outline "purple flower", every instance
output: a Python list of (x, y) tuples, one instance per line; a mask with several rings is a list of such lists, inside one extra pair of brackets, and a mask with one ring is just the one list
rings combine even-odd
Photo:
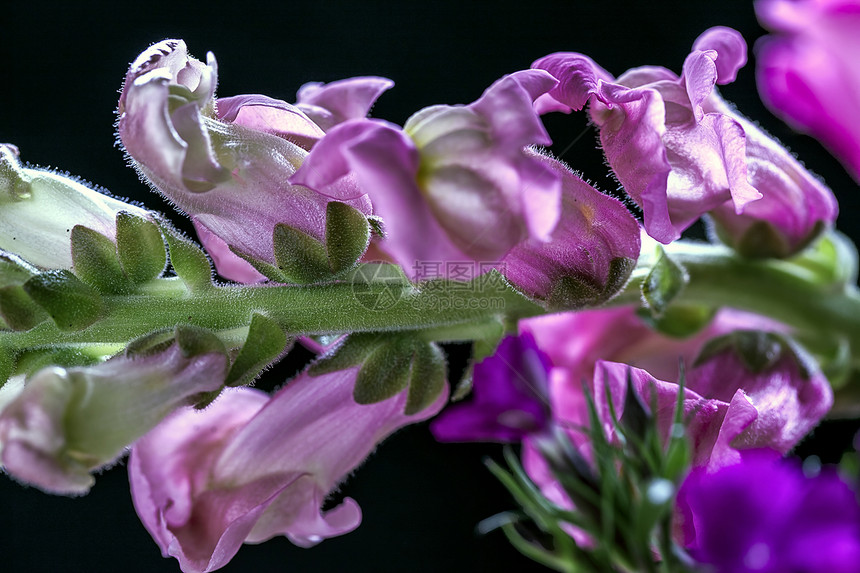
[(432, 261), (498, 261), (525, 238), (549, 241), (559, 219), (561, 186), (558, 174), (526, 150), (526, 146), (551, 142), (533, 108), (533, 101), (557, 83), (546, 72), (531, 70), (511, 74), (494, 83), (476, 102), (466, 106), (435, 106), (419, 111), (408, 120), (403, 129), (379, 120), (351, 120), (334, 127), (314, 148), (291, 181), (330, 195), (330, 187), (353, 175), (358, 184), (356, 194), (367, 193), (373, 203), (374, 211), (382, 217), (386, 237), (379, 245), (414, 278), (416, 263)]
[(447, 399), (447, 391), (431, 407), (414, 416), (403, 415), (407, 392), (373, 405), (356, 405), (352, 396), (357, 368), (312, 378), (304, 373), (270, 398), (260, 391), (244, 388), (226, 392), (204, 411), (187, 409), (176, 412), (136, 444), (130, 457), (129, 470), (133, 500), (139, 516), (166, 556), (176, 557), (185, 573), (211, 571), (226, 565), (244, 542), (257, 543), (282, 534), (299, 546), (310, 547), (326, 538), (349, 532), (359, 525), (362, 516), (356, 502), (348, 497), (339, 505), (324, 512), (320, 509), (328, 494), (365, 459), (381, 440), (402, 426), (428, 418), (437, 412)]
[(687, 57), (680, 77), (665, 68), (650, 66), (631, 69), (616, 79), (586, 56), (574, 53), (556, 53), (537, 60), (534, 67), (549, 70), (561, 83), (548, 94), (557, 101), (553, 106), (544, 101), (541, 109), (581, 108), (590, 102), (590, 116), (600, 130), (600, 139), (609, 164), (632, 199), (643, 209), (645, 228), (651, 237), (668, 244), (704, 213), (713, 212), (722, 238), (746, 254), (787, 256), (801, 249), (836, 218), (837, 206), (831, 192), (801, 166), (791, 154), (742, 117), (719, 96), (714, 85), (730, 83), (746, 61), (746, 45), (738, 33), (726, 27), (708, 29), (696, 40), (692, 53)]
[(370, 205), (348, 178), (327, 189), (328, 196), (287, 182), (307, 155), (307, 151), (325, 132), (294, 105), (255, 94), (215, 101), (214, 95), (217, 73), (214, 57), (210, 54), (205, 64), (188, 56), (185, 44), (178, 40), (165, 40), (149, 48), (130, 66), (119, 103), (118, 132), (123, 145), (142, 174), (176, 206), (190, 215), (219, 271), (228, 278), (247, 283), (262, 279), (261, 275), (231, 252), (231, 248), (255, 259), (272, 264), (274, 259), (272, 234), (276, 224), (283, 223), (322, 241), (325, 236), (326, 206), (333, 199), (349, 199), (348, 204), (369, 215)]
[(551, 365), (548, 358), (536, 345), (532, 336), (527, 333), (517, 337), (508, 337), (503, 340), (494, 354), (475, 365), (472, 379), (473, 385), (471, 397), (467, 401), (449, 406), (430, 426), (436, 439), (443, 442), (487, 441), (518, 442), (525, 437), (545, 430), (550, 420), (547, 379)]
[(71, 252), (71, 229), (76, 225), (83, 225), (112, 239), (116, 237), (116, 214), (123, 211), (142, 217), (149, 217), (149, 213), (143, 209), (110, 197), (89, 188), (76, 179), (56, 173), (25, 167), (20, 162), (18, 148), (8, 144), (0, 144), (0, 249), (13, 252), (33, 265), (50, 269), (71, 269), (73, 264)]
[(814, 477), (806, 477), (797, 464), (778, 460), (771, 452), (747, 452), (739, 463), (711, 472), (695, 469), (683, 484), (679, 494), (678, 504), (688, 535), (688, 549), (696, 560), (712, 566), (720, 573), (782, 573), (790, 571), (808, 573), (857, 573), (860, 569), (860, 510), (854, 493), (830, 467)]
[(531, 297), (546, 300), (555, 308), (572, 308), (588, 305), (597, 305), (611, 298), (626, 282), (640, 252), (640, 231), (638, 222), (621, 202), (598, 191), (575, 174), (559, 161), (540, 155), (536, 155), (544, 164), (559, 175), (562, 187), (560, 218), (548, 241), (530, 238), (515, 246), (503, 259), (502, 273), (517, 288)]
[(860, 114), (860, 64), (857, 57), (860, 52), (860, 3), (856, 0), (760, 0), (754, 5), (761, 24), (776, 34), (766, 37), (756, 45), (758, 86), (762, 99), (774, 113), (796, 129), (816, 137), (841, 161), (856, 180), (860, 181), (860, 128), (856, 119)]
[(123, 454), (126, 448), (177, 408), (193, 402), (195, 396), (220, 388), (226, 375), (227, 359), (222, 353), (211, 353), (187, 357), (176, 343), (161, 353), (137, 358), (119, 357), (91, 367), (65, 369), (57, 367), (46, 368), (32, 375), (13, 399), (0, 412), (0, 460), (6, 472), (15, 478), (50, 493), (67, 494), (84, 494), (95, 482), (90, 472), (111, 464)]

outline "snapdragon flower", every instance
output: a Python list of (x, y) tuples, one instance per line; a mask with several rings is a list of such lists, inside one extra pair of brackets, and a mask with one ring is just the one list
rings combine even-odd
[(686, 547), (697, 561), (722, 573), (780, 573), (801, 570), (805, 573), (856, 573), (860, 568), (860, 509), (856, 496), (832, 468), (825, 468), (817, 475), (807, 477), (796, 462), (779, 460), (771, 451), (750, 451), (739, 462), (712, 472), (696, 469), (687, 477), (680, 490), (678, 502), (687, 536)]
[(502, 260), (502, 273), (517, 289), (534, 298), (547, 301), (552, 309), (569, 309), (602, 304), (614, 296), (626, 283), (640, 253), (640, 231), (638, 222), (620, 201), (597, 190), (559, 161), (543, 155), (536, 155), (542, 163), (558, 175), (561, 183), (561, 211), (559, 220), (547, 241), (531, 237), (516, 245)]
[(168, 349), (151, 355), (132, 358), (121, 356), (93, 366), (72, 368), (48, 367), (33, 374), (0, 412), (0, 460), (5, 471), (17, 479), (50, 493), (65, 494), (85, 494), (95, 482), (91, 472), (114, 463), (130, 444), (150, 430), (175, 409), (193, 401), (194, 397), (220, 388), (226, 375), (227, 360), (225, 355), (217, 352), (189, 355), (175, 342)]
[(349, 532), (358, 526), (362, 518), (358, 504), (350, 498), (322, 513), (321, 506), (331, 491), (370, 454), (377, 444), (398, 428), (430, 417), (441, 408), (448, 396), (445, 391), (432, 406), (411, 417), (404, 414), (407, 392), (371, 405), (356, 405), (352, 395), (358, 368), (354, 368), (314, 377), (302, 374), (271, 397), (257, 390), (244, 388), (226, 392), (205, 410), (184, 409), (175, 413), (134, 445), (128, 465), (134, 505), (142, 522), (161, 548), (164, 555), (177, 558), (184, 573), (212, 571), (226, 565), (244, 542), (257, 543), (282, 534), (301, 547), (311, 547), (326, 538)]
[[(206, 63), (191, 58), (183, 41), (166, 39), (143, 52), (129, 68), (119, 103), (118, 133), (122, 144), (141, 174), (181, 210), (189, 214), (220, 273), (239, 282), (255, 282), (263, 276), (233, 253), (274, 265), (273, 232), (277, 224), (284, 224), (321, 241), (325, 238), (327, 203), (340, 198), (366, 215), (371, 213), (369, 203), (348, 180), (330, 188), (328, 197), (302, 186), (287, 182), (305, 158), (308, 150), (325, 132), (296, 106), (261, 95), (238, 96), (216, 101), (214, 96), (217, 79), (217, 63), (210, 53)], [(353, 90), (335, 90), (335, 95), (349, 96)], [(333, 107), (337, 97), (328, 97), (322, 102)], [(373, 98), (365, 98), (362, 103), (368, 107)]]
[(731, 83), (746, 60), (746, 44), (736, 31), (718, 26), (706, 31), (695, 41), (692, 53), (685, 60), (681, 77), (663, 67), (647, 66), (632, 69), (615, 78), (582, 53), (555, 53), (535, 61), (534, 66), (549, 71), (561, 81), (540, 104), (543, 110), (581, 109), (590, 102), (590, 117), (599, 129), (605, 156), (628, 195), (643, 209), (645, 227), (650, 236), (665, 244), (679, 238), (682, 232), (705, 213), (713, 214), (720, 237), (747, 256), (788, 256), (800, 250), (836, 219), (837, 205), (831, 191), (815, 178), (785, 149), (734, 110), (719, 95), (714, 86)]
[(754, 5), (761, 25), (775, 33), (762, 39), (756, 46), (757, 65), (756, 74), (760, 94), (766, 105), (777, 115), (799, 131), (810, 134), (826, 146), (843, 164), (856, 180), (860, 181), (860, 128), (856, 118), (860, 116), (860, 64), (857, 59), (860, 48), (860, 36), (856, 33), (860, 25), (860, 3), (856, 0), (759, 0)]
[(80, 181), (61, 174), (22, 165), (17, 147), (7, 144), (0, 144), (0, 250), (12, 252), (33, 265), (47, 269), (71, 269), (73, 265), (71, 246), (71, 231), (77, 225), (82, 225), (113, 240), (116, 238), (116, 215), (122, 211), (142, 217), (150, 217), (149, 212), (139, 207), (119, 200), (89, 188)]
[(477, 101), (465, 106), (438, 105), (421, 110), (408, 119), (403, 129), (380, 120), (350, 120), (337, 126), (318, 142), (291, 181), (329, 194), (332, 187), (354, 175), (358, 184), (357, 193), (368, 193), (376, 213), (382, 216), (386, 238), (379, 244), (411, 277), (416, 277), (416, 263), (432, 261), (498, 261), (516, 245), (529, 237), (548, 242), (561, 214), (561, 185), (559, 175), (526, 150), (526, 146), (551, 143), (533, 107), (533, 101), (557, 83), (547, 72), (532, 70), (516, 72), (494, 83)]

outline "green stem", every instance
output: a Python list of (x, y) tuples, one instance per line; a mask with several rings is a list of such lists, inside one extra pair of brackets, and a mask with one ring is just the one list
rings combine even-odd
[[(803, 331), (830, 338), (844, 337), (854, 349), (860, 349), (860, 291), (853, 285), (830, 287), (823, 285), (803, 266), (790, 261), (741, 259), (724, 247), (677, 242), (665, 248), (666, 252), (689, 272), (689, 284), (672, 303), (705, 305), (715, 307), (729, 307), (765, 315)], [(641, 301), (640, 289), (649, 269), (640, 267), (619, 296), (612, 300), (612, 305), (637, 304)]]
[(12, 351), (55, 344), (70, 344), (126, 342), (155, 330), (170, 328), (181, 322), (220, 331), (246, 327), (254, 313), (261, 313), (276, 321), (290, 336), (347, 332), (439, 329), (437, 339), (466, 339), (475, 335), (475, 325), (489, 324), (502, 318), (514, 320), (543, 313), (543, 309), (510, 287), (494, 289), (490, 292), (471, 289), (455, 289), (427, 292), (408, 285), (380, 285), (387, 292), (384, 298), (369, 297), (347, 282), (305, 286), (268, 285), (248, 286), (221, 286), (189, 291), (179, 279), (159, 279), (137, 294), (122, 296), (104, 296), (105, 310), (103, 317), (85, 329), (69, 332), (60, 331), (52, 321), (46, 321), (27, 332), (5, 332), (0, 335), (0, 344)]

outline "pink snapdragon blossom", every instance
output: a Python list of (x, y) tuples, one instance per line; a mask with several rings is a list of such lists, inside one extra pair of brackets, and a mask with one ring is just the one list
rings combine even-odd
[(322, 512), (320, 507), (328, 494), (365, 459), (381, 440), (402, 426), (428, 418), (440, 409), (447, 398), (447, 391), (429, 408), (414, 416), (405, 416), (406, 391), (377, 404), (357, 405), (352, 396), (358, 368), (312, 377), (303, 373), (271, 398), (261, 391), (245, 388), (228, 391), (203, 411), (188, 409), (175, 413), (136, 444), (130, 457), (129, 468), (132, 496), (138, 515), (165, 555), (176, 557), (185, 573), (211, 571), (226, 565), (244, 542), (257, 543), (282, 534), (301, 547), (311, 547), (326, 538), (347, 533), (358, 526), (362, 515), (356, 502), (348, 497), (335, 508)]
[[(782, 334), (786, 327), (763, 317), (726, 309), (719, 311), (709, 326), (688, 339), (674, 339), (658, 333), (644, 323), (630, 307), (539, 317), (522, 321), (521, 328), (532, 335), (554, 365), (549, 374), (549, 396), (554, 419), (563, 429), (589, 424), (588, 412), (582, 385), (586, 382), (594, 395), (600, 419), (611, 436), (613, 429), (608, 405), (611, 399), (618, 417), (623, 416), (628, 378), (647, 405), (656, 390), (658, 426), (667, 437), (679, 391), (679, 361), (686, 365), (683, 413), (689, 421), (688, 434), (692, 444), (693, 466), (714, 469), (738, 461), (741, 450), (764, 447), (785, 453), (817, 424), (833, 404), (832, 390), (825, 377), (792, 349), (770, 345), (765, 348), (772, 360), (757, 371), (752, 371), (732, 344), (726, 344), (704, 357), (700, 355), (709, 342), (729, 336), (754, 336), (747, 328)], [(525, 441), (523, 455), (526, 469), (548, 498), (565, 506), (571, 502), (530, 440)], [(570, 432), (571, 441), (586, 448), (585, 436), (580, 432)]]
[(291, 181), (323, 192), (352, 175), (358, 181), (358, 193), (367, 193), (383, 221), (386, 237), (379, 245), (415, 279), (417, 263), (428, 261), (497, 261), (527, 237), (548, 242), (561, 213), (561, 186), (558, 174), (525, 150), (528, 145), (551, 143), (533, 107), (533, 101), (557, 83), (548, 73), (531, 69), (506, 76), (491, 86), (477, 101), (465, 106), (440, 105), (426, 108), (411, 116), (403, 128), (378, 120), (350, 120), (335, 127), (317, 144)]
[(15, 478), (50, 493), (65, 494), (85, 494), (95, 482), (91, 472), (114, 463), (130, 444), (150, 430), (175, 409), (193, 402), (194, 396), (219, 389), (226, 375), (227, 362), (225, 354), (214, 353), (186, 356), (176, 343), (164, 351), (153, 355), (133, 358), (119, 357), (94, 366), (72, 368), (48, 367), (33, 374), (19, 392), (0, 412), (0, 460), (6, 472)]
[(680, 76), (662, 67), (648, 66), (631, 69), (615, 79), (584, 54), (556, 53), (537, 60), (533, 66), (547, 70), (561, 81), (549, 94), (556, 102), (544, 102), (543, 109), (580, 109), (590, 102), (590, 116), (600, 131), (600, 138), (607, 160), (626, 191), (643, 210), (645, 227), (650, 236), (666, 244), (680, 237), (681, 233), (702, 215), (711, 211), (721, 232), (721, 238), (748, 255), (786, 256), (798, 251), (834, 221), (838, 209), (831, 191), (805, 170), (789, 152), (740, 115), (720, 97), (714, 85), (731, 83), (746, 60), (746, 44), (737, 32), (728, 28), (719, 27), (706, 30), (696, 41)]
[(754, 5), (761, 25), (775, 33), (764, 38), (756, 45), (757, 77), (759, 92), (766, 105), (777, 115), (794, 128), (815, 137), (837, 157), (856, 180), (860, 182), (860, 126), (856, 120), (860, 115), (860, 35), (860, 2), (856, 0), (759, 0)]
[(248, 95), (216, 101), (214, 97), (217, 75), (215, 59), (210, 53), (206, 64), (188, 56), (185, 44), (179, 40), (165, 40), (144, 51), (129, 68), (119, 103), (118, 133), (122, 144), (140, 172), (177, 207), (190, 215), (217, 267), (226, 277), (246, 283), (263, 277), (243, 261), (238, 261), (229, 248), (266, 263), (274, 263), (272, 234), (277, 223), (283, 223), (322, 241), (325, 237), (326, 205), (333, 199), (343, 199), (367, 215), (371, 213), (369, 203), (348, 179), (328, 188), (328, 197), (302, 186), (286, 182), (307, 156), (307, 151), (325, 132), (294, 105), (264, 96)]
[(569, 309), (601, 304), (616, 294), (626, 283), (640, 253), (640, 230), (638, 222), (620, 201), (596, 190), (558, 160), (535, 154), (540, 161), (559, 176), (561, 183), (561, 213), (559, 221), (548, 240), (529, 238), (515, 246), (502, 260), (501, 272), (517, 289), (534, 298), (547, 301), (552, 309)]
[(374, 103), (382, 93), (393, 86), (393, 82), (386, 78), (369, 76), (352, 78), (327, 83), (311, 82), (303, 85), (298, 91), (296, 107), (302, 111), (326, 132), (338, 124), (353, 119), (360, 119), (366, 117)]

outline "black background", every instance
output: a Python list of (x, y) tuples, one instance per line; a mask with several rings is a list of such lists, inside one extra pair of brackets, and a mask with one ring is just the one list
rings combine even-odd
[[(171, 210), (140, 182), (115, 144), (114, 115), (118, 92), (128, 64), (151, 43), (169, 37), (183, 38), (199, 60), (212, 50), (219, 61), (219, 96), (258, 92), (293, 102), (297, 87), (308, 81), (329, 81), (357, 75), (380, 75), (394, 79), (397, 87), (382, 96), (372, 115), (402, 124), (411, 113), (434, 103), (469, 103), (502, 74), (528, 67), (533, 60), (553, 51), (584, 51), (613, 74), (644, 64), (665, 65), (677, 73), (694, 39), (709, 26), (726, 25), (740, 30), (750, 44), (765, 32), (756, 23), (751, 1), (698, 2), (687, 0), (522, 1), (330, 2), (136, 2), (50, 2), (33, 0), (0, 4), (0, 141), (15, 143), (29, 163), (63, 170), (166, 213)], [(481, 537), (473, 532), (477, 521), (512, 507), (512, 502), (482, 465), (481, 456), (499, 457), (499, 446), (436, 445), (424, 426), (414, 426), (389, 439), (341, 489), (361, 503), (365, 520), (356, 532), (304, 551), (279, 538), (258, 546), (245, 546), (223, 571), (528, 571), (540, 569), (508, 546), (500, 532)], [(0, 476), (0, 570), (14, 572), (179, 571), (176, 561), (164, 559), (134, 515), (123, 465), (101, 475), (86, 499), (51, 497)], [(734, 84), (722, 88), (723, 95), (795, 151), (811, 170), (825, 177), (841, 202), (840, 226), (857, 242), (858, 187), (814, 140), (795, 134), (765, 110), (756, 95), (752, 59)], [(557, 154), (606, 191), (616, 189), (595, 146), (595, 136), (581, 115), (547, 118)], [(835, 453), (847, 445), (849, 425), (829, 424), (802, 451), (811, 453), (824, 443)], [(307, 356), (298, 355), (276, 373), (274, 383), (281, 381)]]

